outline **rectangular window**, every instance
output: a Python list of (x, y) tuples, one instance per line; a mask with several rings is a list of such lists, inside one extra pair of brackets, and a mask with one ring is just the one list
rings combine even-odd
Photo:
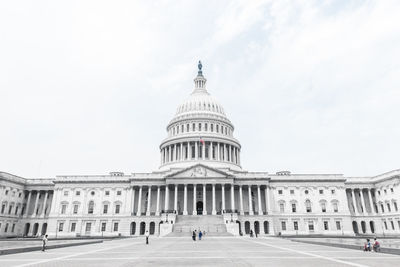
[(326, 211), (326, 203), (321, 203), (321, 209), (324, 214)]
[(117, 195), (119, 196), (123, 193), (120, 191), (121, 190), (117, 191)]
[(324, 192), (321, 188), (319, 191), (319, 194), (323, 194)]
[(88, 222), (87, 221), (86, 226), (85, 232), (91, 232), (91, 224), (92, 223)]
[(76, 196), (80, 196), (80, 191), (76, 191)]
[(286, 222), (284, 221), (281, 222), (282, 231), (286, 231)]
[(199, 131), (202, 131), (202, 124), (200, 122), (198, 125)]
[(61, 208), (61, 214), (65, 214), (66, 212), (67, 205), (65, 204), (63, 204)]
[(15, 229), (15, 224), (12, 224), (12, 227), (11, 232), (14, 233)]
[(332, 189), (331, 192), (331, 194), (335, 194), (335, 189)]
[(118, 214), (120, 213), (120, 205), (119, 204), (115, 206), (115, 213)]
[(329, 230), (329, 222), (328, 221), (324, 221), (324, 230)]
[(282, 195), (283, 191), (282, 190), (278, 190), (278, 194), (281, 195)]
[(17, 206), (15, 210), (15, 215), (19, 214), (18, 213), (19, 207)]
[(283, 213), (284, 211), (284, 204), (282, 203), (280, 203), (279, 207), (280, 205), (280, 212)]
[(393, 187), (392, 189), (391, 187), (390, 189), (393, 194), (394, 190)]
[(61, 222), (59, 223), (59, 227), (58, 231), (61, 232), (63, 231), (64, 224), (65, 223)]
[(395, 230), (394, 222), (392, 221), (390, 221), (392, 229), (393, 230)]
[(290, 190), (290, 194), (293, 195), (294, 195), (294, 190)]
[(314, 225), (313, 221), (309, 221), (308, 225), (309, 231), (314, 231)]
[(110, 192), (109, 191), (105, 191), (105, 195), (108, 196), (109, 196)]
[(74, 232), (75, 232), (76, 228), (76, 223), (74, 222), (72, 223), (71, 224), (71, 230), (69, 231)]
[(208, 131), (208, 125), (209, 124), (205, 123), (205, 131)]
[(338, 203), (334, 202), (336, 203), (333, 203), (333, 208), (334, 212), (338, 212)]
[(73, 214), (77, 214), (78, 212), (78, 208), (79, 208), (78, 204), (75, 204), (73, 210)]
[(104, 232), (106, 231), (106, 222), (102, 222), (101, 231)]
[(385, 220), (384, 222), (385, 230), (388, 230), (387, 222)]
[(8, 230), (8, 225), (10, 224), (6, 223), (4, 232), (7, 232)]
[(64, 196), (68, 196), (68, 191), (64, 191)]
[(296, 211), (296, 204), (294, 203), (292, 203), (292, 212), (295, 213)]
[(11, 213), (13, 206), (9, 206), (9, 209), (8, 214), (12, 214)]
[(6, 206), (4, 203), (2, 206), (1, 212), (3, 215), (6, 207)]
[(341, 225), (340, 221), (336, 221), (336, 228), (337, 230), (341, 230)]
[(297, 232), (298, 228), (298, 222), (296, 221), (293, 222), (294, 230), (296, 230)]
[(116, 222), (115, 221), (114, 226), (113, 228), (114, 232), (118, 231), (118, 223)]
[(103, 208), (103, 213), (106, 214), (108, 213), (108, 205), (104, 205)]

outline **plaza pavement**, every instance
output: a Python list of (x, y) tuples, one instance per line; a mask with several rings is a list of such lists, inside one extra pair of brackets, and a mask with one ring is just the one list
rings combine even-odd
[(144, 238), (135, 238), (107, 241), (102, 243), (49, 250), (45, 252), (31, 252), (0, 256), (0, 266), (4, 267), (15, 266), (91, 266), (95, 267), (108, 266), (116, 267), (121, 266), (235, 266), (322, 266), (326, 267), (331, 266), (400, 266), (400, 256), (387, 254), (368, 252), (301, 243), (278, 238), (221, 237), (206, 237), (201, 241), (192, 242), (191, 237), (163, 238), (150, 237), (150, 245), (144, 245)]

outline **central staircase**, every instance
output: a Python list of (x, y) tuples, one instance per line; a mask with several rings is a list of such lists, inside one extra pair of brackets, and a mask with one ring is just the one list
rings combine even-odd
[(225, 225), (224, 220), (222, 215), (177, 215), (175, 223), (173, 226), (173, 231), (166, 236), (191, 236), (194, 230), (206, 232), (206, 236), (232, 236), (232, 234), (228, 233)]

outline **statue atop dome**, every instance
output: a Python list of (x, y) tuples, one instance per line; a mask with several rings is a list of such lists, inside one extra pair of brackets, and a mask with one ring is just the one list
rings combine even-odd
[(202, 64), (200, 60), (199, 59), (198, 66), (198, 75), (201, 76), (202, 76)]

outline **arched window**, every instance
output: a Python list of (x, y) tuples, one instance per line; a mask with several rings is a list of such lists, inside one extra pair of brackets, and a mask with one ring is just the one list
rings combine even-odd
[(390, 203), (387, 203), (388, 212), (392, 212), (391, 211)]
[(247, 221), (245, 223), (245, 234), (249, 234), (250, 232), (250, 223), (251, 222)]
[(150, 232), (149, 230), (150, 235), (154, 235), (155, 231), (155, 222), (150, 222), (150, 227), (149, 225), (150, 230)]
[(141, 222), (140, 225), (140, 235), (144, 235), (145, 233), (145, 222)]
[(324, 200), (320, 202), (321, 208), (321, 210), (324, 214), (326, 211), (326, 200), (325, 202)]
[(88, 214), (93, 214), (94, 208), (94, 201), (90, 201), (88, 205)]
[(338, 212), (338, 208), (339, 204), (338, 206), (338, 201), (334, 200), (336, 201), (332, 201), (332, 207), (334, 212)]
[(264, 221), (264, 232), (265, 234), (269, 234), (269, 222), (268, 221)]
[(310, 200), (306, 200), (305, 204), (306, 210), (306, 212), (310, 213), (311, 211), (312, 213), (312, 209)]

